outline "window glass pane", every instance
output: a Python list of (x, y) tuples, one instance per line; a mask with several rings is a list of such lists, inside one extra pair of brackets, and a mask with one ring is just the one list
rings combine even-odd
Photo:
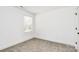
[(32, 30), (32, 17), (28, 16), (24, 16), (24, 32), (31, 32)]

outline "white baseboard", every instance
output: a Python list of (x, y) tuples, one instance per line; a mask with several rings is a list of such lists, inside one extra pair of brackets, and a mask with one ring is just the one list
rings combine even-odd
[(28, 40), (33, 38), (34, 37), (29, 37), (31, 38), (28, 38), (24, 40), (20, 40), (9, 45), (5, 46), (1, 48), (0, 49), (1, 50), (5, 49), (18, 44)]

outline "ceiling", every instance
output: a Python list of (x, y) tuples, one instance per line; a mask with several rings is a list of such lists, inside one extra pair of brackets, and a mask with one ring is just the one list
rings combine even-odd
[(67, 6), (24, 6), (24, 8), (28, 11), (32, 13), (38, 14), (51, 11), (52, 10), (54, 10), (66, 7)]

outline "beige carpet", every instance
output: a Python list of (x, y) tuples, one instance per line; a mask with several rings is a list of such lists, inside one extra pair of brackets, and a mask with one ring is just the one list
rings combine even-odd
[(16, 45), (3, 50), (0, 52), (76, 52), (76, 49), (72, 46), (67, 45), (59, 43), (57, 43), (45, 40), (34, 38), (32, 39), (31, 39), (22, 43)]

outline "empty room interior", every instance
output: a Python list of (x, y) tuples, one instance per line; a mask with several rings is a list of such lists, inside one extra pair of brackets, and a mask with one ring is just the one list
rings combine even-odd
[(79, 50), (79, 6), (0, 6), (0, 52), (78, 52)]

